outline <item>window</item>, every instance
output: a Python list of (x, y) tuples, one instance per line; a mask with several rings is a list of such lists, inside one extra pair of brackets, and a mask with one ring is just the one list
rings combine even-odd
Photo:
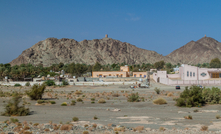
[(111, 76), (111, 74), (108, 75)]
[(142, 74), (140, 74), (140, 77), (142, 77)]
[(133, 76), (136, 77), (136, 74)]
[(146, 75), (144, 75), (144, 78), (146, 78)]
[(187, 71), (187, 77), (189, 77), (189, 71)]
[(195, 72), (193, 72), (193, 77), (195, 77)]
[(192, 72), (190, 72), (190, 77), (192, 77)]

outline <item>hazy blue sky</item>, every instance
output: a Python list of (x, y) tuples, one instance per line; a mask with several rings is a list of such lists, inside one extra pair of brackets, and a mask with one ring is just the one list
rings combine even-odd
[(71, 38), (80, 41), (86, 39), (90, 40), (103, 38), (107, 34), (111, 38), (130, 43), (138, 47), (150, 50), (154, 50), (160, 54), (165, 55), (182, 46), (192, 40), (196, 41), (206, 35), (215, 39), (221, 42), (221, 1), (219, 0), (162, 0), (0, 0), (0, 63), (6, 63), (11, 61), (20, 55), (22, 51), (34, 45), (39, 41), (44, 40), (49, 37), (62, 38)]

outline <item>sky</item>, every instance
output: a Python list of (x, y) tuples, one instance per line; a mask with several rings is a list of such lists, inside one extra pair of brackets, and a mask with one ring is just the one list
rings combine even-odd
[(206, 35), (215, 39), (221, 42), (221, 1), (217, 0), (209, 1), (211, 0), (0, 0), (0, 63), (8, 63), (19, 56), (24, 50), (29, 48), (40, 41), (50, 37), (54, 37), (59, 39), (64, 38), (69, 38), (81, 41), (85, 39), (89, 40), (96, 39), (103, 39), (106, 33), (111, 38), (119, 40), (123, 42), (127, 42), (140, 48), (156, 51), (156, 52), (165, 56), (175, 50), (193, 40), (196, 41), (203, 37)]

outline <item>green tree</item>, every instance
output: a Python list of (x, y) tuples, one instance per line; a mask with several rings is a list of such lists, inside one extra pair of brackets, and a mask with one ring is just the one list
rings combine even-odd
[(100, 71), (102, 67), (102, 65), (98, 62), (96, 62), (92, 69), (94, 71)]
[(158, 70), (164, 68), (165, 62), (164, 61), (160, 61), (155, 63), (154, 62), (154, 67)]
[(219, 59), (220, 58), (215, 58), (211, 60), (210, 65), (211, 68), (220, 68), (221, 67), (221, 63)]

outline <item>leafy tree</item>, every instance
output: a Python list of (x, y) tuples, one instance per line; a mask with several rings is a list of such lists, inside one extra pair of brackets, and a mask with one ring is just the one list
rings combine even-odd
[(40, 85), (36, 84), (34, 85), (33, 85), (31, 89), (27, 91), (26, 90), (26, 94), (32, 99), (30, 100), (37, 100), (42, 99), (42, 95), (44, 94), (44, 91), (46, 87), (46, 85), (44, 84)]
[(154, 67), (158, 70), (164, 68), (165, 62), (164, 61), (160, 61), (155, 63), (154, 62)]
[(210, 65), (211, 68), (220, 68), (221, 67), (221, 63), (219, 59), (220, 58), (215, 58), (211, 60)]
[(95, 71), (101, 71), (99, 70), (103, 67), (102, 66), (99, 62), (96, 62), (95, 65), (94, 65), (92, 70)]
[(172, 64), (171, 63), (167, 63), (165, 64), (167, 69), (171, 69), (172, 68)]

